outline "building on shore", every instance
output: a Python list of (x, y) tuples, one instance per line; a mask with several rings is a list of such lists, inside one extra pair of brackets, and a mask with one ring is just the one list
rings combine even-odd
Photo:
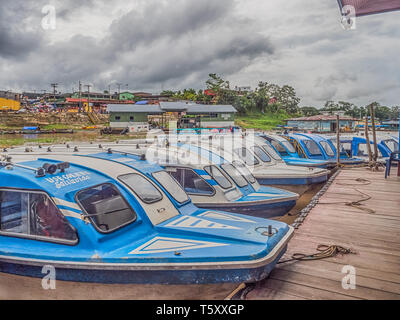
[[(316, 133), (331, 132), (336, 132), (337, 128), (337, 115), (315, 115), (317, 116), (306, 117), (287, 119), (287, 127), (292, 128), (298, 130), (311, 131)], [(356, 123), (358, 119), (341, 115), (340, 116), (340, 129), (343, 131), (354, 131), (356, 127)]]
[(228, 128), (234, 126), (236, 110), (233, 106), (227, 105), (211, 105), (191, 104), (184, 102), (161, 102), (158, 104), (128, 104), (124, 105), (116, 104), (109, 104), (107, 110), (110, 114), (110, 127), (114, 129), (122, 129), (129, 128), (131, 132), (149, 131), (150, 124), (162, 128), (166, 128), (171, 125), (179, 129), (192, 128)]
[(16, 111), (20, 110), (21, 106), (20, 99), (20, 94), (8, 91), (0, 91), (0, 111)]

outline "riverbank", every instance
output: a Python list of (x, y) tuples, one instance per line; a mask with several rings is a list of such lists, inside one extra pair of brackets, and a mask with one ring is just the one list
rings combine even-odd
[(274, 129), (280, 125), (286, 125), (285, 120), (291, 117), (285, 112), (277, 112), (279, 113), (253, 114), (242, 116), (237, 116), (236, 119), (235, 124), (245, 129), (253, 129), (266, 131), (270, 131)]

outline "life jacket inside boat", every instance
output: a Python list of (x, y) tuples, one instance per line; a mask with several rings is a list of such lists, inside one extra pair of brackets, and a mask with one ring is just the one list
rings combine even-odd
[(177, 207), (160, 187), (141, 172), (125, 165), (92, 157), (55, 154), (42, 158), (30, 155), (15, 155), (13, 160), (8, 155), (0, 163), (0, 271), (35, 277), (42, 277), (41, 268), (48, 263), (58, 268), (57, 279), (69, 281), (112, 283), (211, 283), (220, 282), (257, 281), (265, 277), (283, 253), (294, 229), (281, 222), (237, 215), (220, 211), (197, 209), (185, 194), (180, 198), (181, 208), (187, 205), (186, 215), (182, 215)]

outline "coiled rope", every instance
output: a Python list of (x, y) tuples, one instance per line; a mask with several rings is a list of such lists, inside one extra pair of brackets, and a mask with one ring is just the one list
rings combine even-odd
[(340, 254), (342, 255), (351, 254), (356, 254), (356, 252), (351, 249), (342, 247), (343, 246), (335, 245), (328, 245), (320, 244), (317, 248), (318, 253), (308, 255), (300, 253), (296, 253), (292, 255), (291, 259), (286, 260), (278, 262), (278, 264), (281, 264), (294, 261), (308, 261), (325, 259), (333, 257), (335, 257)]

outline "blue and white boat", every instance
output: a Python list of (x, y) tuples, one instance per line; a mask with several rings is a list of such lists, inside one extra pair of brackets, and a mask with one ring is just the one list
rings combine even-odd
[(330, 171), (318, 168), (309, 168), (293, 166), (288, 166), (271, 146), (263, 139), (259, 137), (248, 138), (248, 137), (239, 138), (232, 136), (216, 136), (208, 141), (202, 142), (201, 146), (222, 156), (228, 162), (241, 161), (245, 163), (248, 168), (253, 174), (261, 185), (273, 185), (301, 194), (308, 190), (312, 186), (327, 181)]
[[(138, 171), (131, 163), (132, 157), (109, 159), (105, 156), (82, 156), (60, 153), (40, 155), (30, 154), (5, 154), (0, 161), (0, 278), (0, 299), (20, 298), (37, 299), (56, 297), (66, 299), (93, 298), (97, 293), (102, 298), (114, 299), (124, 294), (135, 299), (149, 297), (163, 299), (193, 299), (201, 292), (211, 292), (219, 298), (239, 282), (255, 282), (266, 277), (285, 251), (294, 230), (284, 223), (214, 210), (206, 210), (195, 207), (188, 196), (170, 175), (163, 170), (155, 171), (143, 164)], [(43, 270), (54, 268), (56, 278), (57, 290), (43, 290), (40, 279), (44, 277)]]
[(308, 167), (327, 168), (328, 164), (328, 161), (324, 160), (302, 158), (296, 151), (292, 144), (286, 139), (278, 135), (268, 134), (263, 133), (258, 135), (260, 137), (264, 139), (271, 144), (276, 151), (288, 165)]
[(398, 138), (394, 137), (388, 137), (381, 140), (381, 141), (378, 146), (378, 147), (382, 154), (382, 156), (387, 158), (390, 157), (391, 153), (400, 151), (399, 150), (399, 145)]
[(183, 144), (176, 144), (165, 148), (152, 146), (146, 150), (146, 155), (149, 161), (162, 165), (180, 184), (189, 195), (196, 206), (201, 208), (221, 210), (266, 218), (276, 218), (284, 215), (296, 205), (299, 195), (289, 191), (259, 185), (256, 179), (243, 163), (239, 161), (230, 163), (218, 155), (198, 146)]
[[(290, 134), (283, 136), (286, 138), (294, 145), (298, 147), (301, 151), (304, 156), (309, 159), (315, 159), (324, 160), (328, 161), (330, 166), (336, 166), (337, 160), (337, 153), (335, 145), (336, 138), (327, 139), (320, 135), (315, 134), (295, 133), (294, 134)], [(349, 158), (348, 154), (341, 152), (340, 157), (341, 163), (349, 165), (355, 165), (362, 164), (363, 160), (359, 158)]]
[[(353, 137), (351, 144), (351, 151), (352, 155), (362, 159), (366, 162), (370, 161), (369, 160), (367, 142), (366, 138), (362, 137)], [(377, 143), (378, 151), (378, 162), (380, 162), (384, 164), (389, 157), (390, 157), (390, 153), (388, 153), (388, 150), (384, 143), (379, 143), (378, 145)], [(373, 154), (374, 152), (374, 141), (370, 140), (371, 150)]]

